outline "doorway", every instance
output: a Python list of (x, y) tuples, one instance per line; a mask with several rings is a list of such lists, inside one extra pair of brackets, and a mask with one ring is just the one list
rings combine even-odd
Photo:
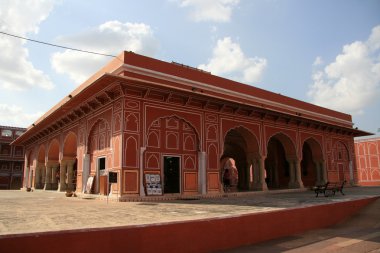
[(107, 192), (106, 191), (106, 185), (105, 185), (107, 181), (106, 172), (106, 158), (104, 157), (98, 157), (97, 160), (97, 167), (95, 179), (96, 179), (95, 189), (95, 193), (102, 193), (103, 195), (107, 195), (103, 193)]
[(165, 194), (170, 193), (180, 193), (180, 157), (166, 156), (164, 156), (164, 192)]

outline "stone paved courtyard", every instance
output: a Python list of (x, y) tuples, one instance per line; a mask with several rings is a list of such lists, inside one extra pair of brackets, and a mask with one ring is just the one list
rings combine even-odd
[(67, 197), (62, 193), (47, 191), (36, 191), (32, 192), (18, 191), (0, 191), (0, 235), (11, 234), (75, 229), (109, 227), (177, 221), (231, 216), (259, 212), (263, 212), (288, 208), (293, 208), (358, 199), (374, 196), (380, 196), (380, 187), (354, 187), (345, 189), (346, 195), (338, 194), (332, 197), (316, 197), (313, 191), (301, 191), (295, 192), (283, 191), (261, 192), (245, 194), (241, 196), (188, 200), (159, 201), (155, 202), (120, 202), (92, 199), (86, 199), (74, 197)]

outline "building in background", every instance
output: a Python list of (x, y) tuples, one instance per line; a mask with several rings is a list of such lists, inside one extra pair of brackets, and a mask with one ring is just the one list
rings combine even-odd
[(12, 146), (9, 144), (26, 131), (25, 128), (12, 127), (4, 126), (0, 126), (0, 189), (18, 189), (22, 188), (22, 184), (24, 163), (24, 150), (23, 146)]
[(358, 172), (358, 184), (365, 186), (380, 186), (380, 137), (375, 138), (363, 139), (355, 140), (355, 146), (356, 160)]
[[(234, 190), (242, 191), (266, 190), (308, 187), (328, 181), (346, 181), (353, 186), (358, 183), (354, 147), (354, 137), (371, 134), (354, 128), (350, 115), (335, 111), (213, 75), (207, 72), (181, 64), (165, 62), (129, 52), (123, 52), (79, 87), (69, 94), (29, 127), (24, 134), (14, 141), (13, 145), (24, 145), (26, 150), (24, 188), (32, 187), (36, 189), (85, 192), (105, 195), (109, 191), (120, 194), (124, 198), (163, 194), (169, 196), (208, 195), (219, 194), (225, 190), (222, 186), (226, 161), (233, 159), (238, 172), (237, 184)], [(109, 179), (113, 182), (111, 187), (106, 187)]]

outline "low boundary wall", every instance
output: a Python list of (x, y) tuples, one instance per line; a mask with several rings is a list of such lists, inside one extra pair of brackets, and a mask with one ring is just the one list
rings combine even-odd
[(285, 209), (276, 211), (247, 214), (235, 216), (188, 221), (118, 227), (60, 231), (0, 236), (0, 253), (15, 252), (40, 253), (49, 252), (61, 253), (88, 252), (131, 252), (136, 253), (140, 252), (147, 253), (163, 252), (167, 253), (176, 252), (211, 252), (240, 246), (291, 235), (309, 230), (331, 226), (348, 218), (365, 206), (378, 199), (375, 197), (363, 199), (318, 205), (307, 207)]

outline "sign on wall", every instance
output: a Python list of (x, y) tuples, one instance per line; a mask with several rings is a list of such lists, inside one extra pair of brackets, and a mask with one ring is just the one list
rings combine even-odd
[(86, 185), (86, 189), (85, 193), (86, 193), (90, 194), (91, 192), (92, 187), (93, 183), (93, 181), (94, 177), (92, 176), (90, 176), (87, 181)]
[(109, 172), (109, 183), (117, 183), (117, 172)]
[(146, 193), (148, 196), (151, 195), (162, 195), (162, 189), (161, 178), (159, 174), (145, 174), (145, 181)]

